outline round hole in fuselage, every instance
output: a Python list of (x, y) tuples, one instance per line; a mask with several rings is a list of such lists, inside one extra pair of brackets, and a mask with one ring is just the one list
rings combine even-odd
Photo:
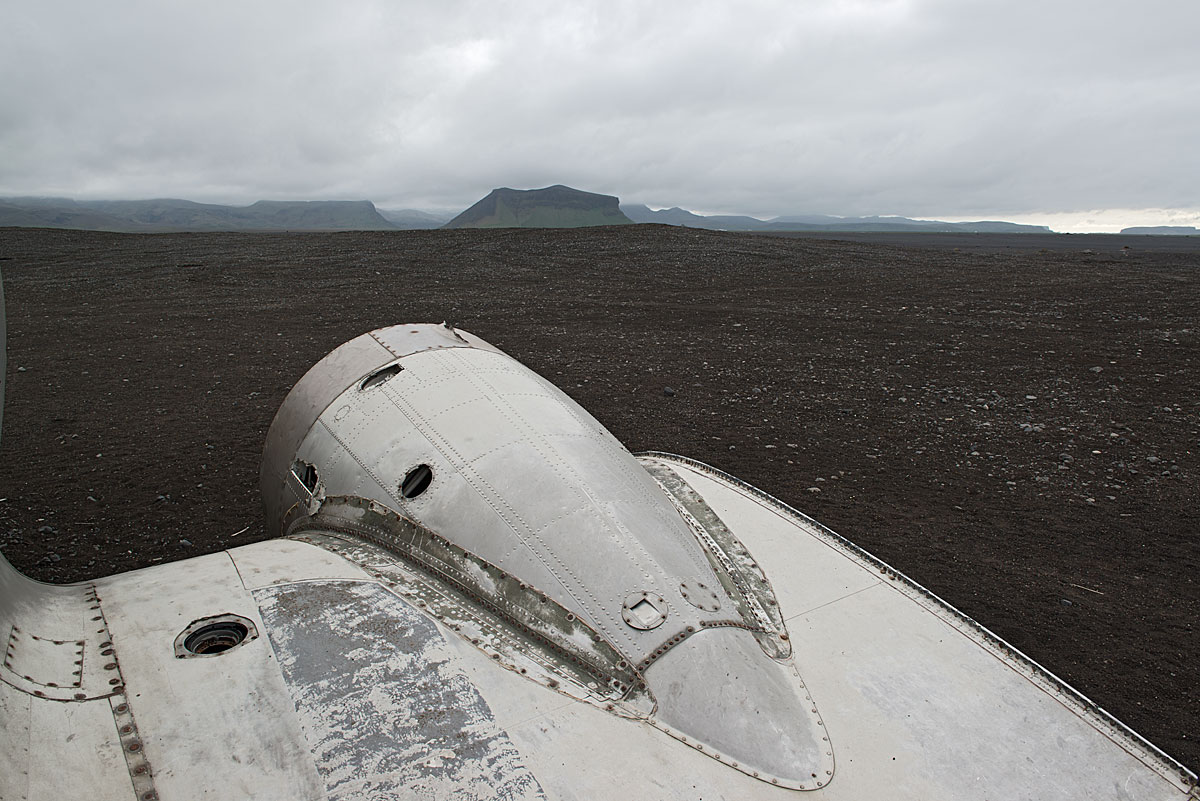
[(427, 490), (432, 480), (432, 471), (429, 465), (421, 464), (408, 471), (400, 485), (400, 493), (403, 498), (408, 499), (416, 498)]

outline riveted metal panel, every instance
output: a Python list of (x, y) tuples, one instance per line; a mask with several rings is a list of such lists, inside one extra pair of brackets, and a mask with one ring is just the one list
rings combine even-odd
[(260, 476), (260, 485), (266, 516), (267, 533), (278, 536), (284, 514), (292, 501), (287, 493), (286, 476), (298, 447), (319, 415), (350, 384), (396, 357), (370, 335), (363, 335), (335, 349), (307, 372), (289, 393), (273, 421), (265, 441)]

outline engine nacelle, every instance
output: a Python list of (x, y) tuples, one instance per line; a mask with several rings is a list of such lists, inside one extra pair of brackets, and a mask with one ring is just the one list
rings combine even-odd
[(819, 715), (791, 661), (791, 643), (770, 585), (753, 558), (705, 502), (667, 470), (656, 476), (565, 393), (484, 341), (446, 326), (399, 325), (362, 335), (332, 352), (303, 377), (286, 399), (268, 433), (261, 484), (270, 532), (352, 548), (355, 541), (367, 541), (393, 555), (408, 588), (453, 629), (512, 669), (617, 714), (642, 719), (739, 770), (782, 786), (823, 785), (833, 773), (832, 753)]

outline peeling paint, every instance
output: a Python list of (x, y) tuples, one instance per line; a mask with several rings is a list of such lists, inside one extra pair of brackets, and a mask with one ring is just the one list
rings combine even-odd
[(320, 581), (269, 587), (254, 591), (266, 629), (330, 799), (357, 797), (392, 799), (468, 797), (501, 801), (545, 798), (540, 786), (455, 658), (433, 622), (375, 583)]

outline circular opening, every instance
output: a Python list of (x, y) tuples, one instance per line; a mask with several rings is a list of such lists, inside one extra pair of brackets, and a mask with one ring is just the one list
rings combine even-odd
[(417, 497), (426, 491), (432, 480), (432, 469), (426, 464), (421, 464), (408, 471), (400, 485), (400, 493), (403, 498), (410, 499)]
[(195, 654), (216, 654), (221, 653), (239, 644), (244, 640), (248, 633), (247, 627), (240, 622), (232, 621), (225, 621), (204, 626), (194, 632), (186, 638), (183, 645), (186, 650)]

